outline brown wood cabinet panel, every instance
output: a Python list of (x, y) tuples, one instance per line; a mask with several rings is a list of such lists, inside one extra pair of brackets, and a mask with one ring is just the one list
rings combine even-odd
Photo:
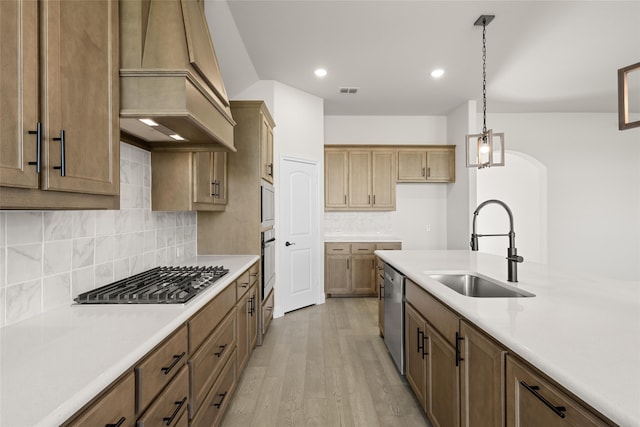
[(326, 243), (325, 246), (325, 253), (328, 254), (333, 254), (337, 255), (346, 254), (350, 254), (351, 252), (351, 243)]
[(250, 270), (247, 270), (237, 279), (236, 284), (236, 291), (237, 301), (240, 301), (243, 297), (249, 290), (251, 282)]
[(325, 149), (325, 209), (346, 209), (348, 206), (347, 196), (348, 192), (348, 153), (343, 150), (331, 150)]
[(382, 209), (395, 210), (396, 201), (395, 198), (396, 193), (395, 189), (396, 183), (395, 158), (395, 154), (393, 150), (373, 150), (371, 162), (372, 164), (372, 191), (373, 197), (371, 202), (373, 208)]
[[(97, 0), (88, 2), (48, 1), (39, 3), (44, 33), (42, 39), (42, 119), (44, 130), (44, 165), (42, 176), (42, 189), (87, 193), (116, 195), (119, 191), (119, 16), (117, 1)], [(54, 169), (61, 164), (64, 156), (65, 176), (60, 169)], [(61, 142), (53, 138), (61, 138), (64, 130), (64, 151)]]
[(455, 360), (455, 348), (429, 324), (427, 324), (427, 374), (426, 411), (434, 427), (459, 426), (459, 375)]
[(506, 423), (504, 419), (505, 409), (505, 364), (507, 351), (463, 319), (460, 323), (460, 334), (462, 339), (460, 343), (461, 354), (460, 371), (460, 386), (461, 426), (466, 427), (485, 427), (502, 426)]
[(371, 151), (366, 151), (348, 150), (348, 191), (347, 193), (348, 207), (352, 209), (367, 208), (371, 207), (372, 202)]
[(267, 118), (262, 114), (260, 139), (261, 151), (261, 178), (273, 184), (274, 169), (273, 154), (274, 147), (273, 144), (273, 127)]
[(136, 407), (138, 413), (142, 412), (152, 401), (156, 397), (157, 393), (165, 387), (187, 361), (188, 336), (186, 327), (182, 326), (172, 336), (167, 339), (154, 350), (141, 362), (135, 367), (137, 390), (137, 396)]
[(236, 290), (235, 286), (231, 285), (226, 288), (197, 313), (188, 321), (189, 341), (189, 354), (193, 354), (200, 346), (213, 330), (220, 322), (234, 307), (236, 303)]
[(262, 333), (265, 335), (267, 331), (273, 318), (274, 300), (274, 292), (275, 291), (271, 290), (265, 299), (262, 305)]
[(236, 306), (237, 326), (237, 356), (238, 371), (241, 372), (244, 368), (250, 357), (249, 326), (251, 307), (252, 302), (249, 293), (249, 288), (247, 292), (243, 293), (239, 299)]
[(28, 132), (37, 130), (39, 119), (38, 105), (39, 100), (38, 83), (39, 68), (38, 59), (38, 3), (34, 1), (7, 0), (0, 3), (0, 86), (2, 95), (0, 102), (0, 185), (27, 188), (39, 188), (39, 177), (35, 164), (29, 165), (37, 160), (37, 135)]
[(417, 147), (398, 148), (397, 157), (397, 182), (455, 182), (455, 146), (421, 146)]
[(427, 296), (424, 300), (426, 303), (426, 310), (422, 312), (427, 313), (427, 321), (434, 326), (448, 342), (452, 346), (456, 346), (456, 339), (459, 328), (459, 316), (437, 300), (432, 296), (424, 291), (421, 291)]
[(176, 376), (174, 380), (167, 386), (138, 420), (137, 427), (173, 426), (175, 427), (186, 410), (188, 405), (189, 390), (188, 369), (185, 365)]
[(236, 344), (240, 350), (240, 337), (236, 338), (237, 334), (236, 329), (236, 322), (240, 320), (235, 311), (231, 311), (227, 316), (209, 337), (201, 347), (194, 353), (189, 362), (191, 401), (189, 407), (190, 413), (192, 417), (199, 409), (221, 370), (228, 359), (233, 352)]
[(426, 342), (426, 320), (410, 304), (406, 304), (405, 309), (405, 332), (406, 364), (406, 378), (422, 408), (426, 410), (426, 399), (427, 379), (426, 375), (427, 363), (426, 361), (427, 353), (425, 346)]
[(383, 242), (379, 243), (376, 243), (376, 250), (401, 250), (402, 246), (401, 242)]
[(114, 425), (122, 421), (121, 427), (132, 427), (136, 425), (135, 408), (135, 377), (133, 372), (130, 372), (108, 389), (86, 409), (70, 421), (63, 424), (64, 427), (76, 427)]
[(426, 180), (426, 150), (421, 150), (399, 149), (397, 155), (397, 161), (398, 165), (397, 170), (397, 182), (418, 182)]
[(506, 387), (507, 427), (539, 426), (552, 427), (558, 426), (585, 427), (613, 425), (602, 420), (584, 406), (579, 403), (558, 387), (546, 379), (535, 370), (522, 363), (512, 355), (506, 357)]
[(249, 316), (248, 330), (249, 330), (248, 336), (249, 340), (249, 356), (250, 356), (257, 343), (258, 334), (259, 312), (259, 300), (258, 289), (256, 285), (252, 285), (252, 286), (249, 292), (250, 307)]
[(325, 255), (325, 293), (328, 295), (346, 295), (350, 293), (350, 289), (351, 275), (350, 271), (351, 267), (351, 255), (347, 253), (343, 255)]
[(375, 259), (374, 255), (367, 255), (351, 254), (351, 290), (354, 295), (361, 295), (374, 296), (378, 293), (376, 291), (375, 268)]
[(207, 396), (201, 409), (193, 418), (191, 422), (191, 427), (213, 427), (219, 425), (220, 420), (230, 401), (231, 394), (235, 388), (237, 376), (236, 363), (236, 354), (234, 352), (227, 363), (211, 390)]
[(351, 246), (351, 253), (354, 255), (372, 255), (376, 249), (376, 243), (352, 243)]
[(433, 150), (431, 151), (427, 151), (427, 167), (426, 182), (455, 182), (455, 152), (452, 150)]

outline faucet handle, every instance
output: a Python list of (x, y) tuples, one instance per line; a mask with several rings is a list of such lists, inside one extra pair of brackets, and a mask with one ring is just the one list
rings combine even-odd
[(514, 261), (520, 263), (524, 262), (524, 258), (522, 256), (516, 255), (512, 255), (505, 258), (510, 261)]

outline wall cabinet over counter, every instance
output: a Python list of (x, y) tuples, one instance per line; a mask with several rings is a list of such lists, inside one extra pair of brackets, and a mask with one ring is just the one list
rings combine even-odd
[(325, 211), (395, 211), (396, 195), (395, 182), (415, 182), (432, 183), (453, 182), (455, 178), (455, 146), (442, 145), (434, 146), (325, 146)]
[(0, 29), (0, 40), (3, 51), (2, 70), (0, 84), (2, 96), (0, 142), (0, 208), (35, 209), (117, 209), (119, 205), (119, 71), (118, 66), (119, 2), (102, 0), (89, 2), (25, 1), (0, 1), (0, 14), (3, 23)]
[(217, 211), (224, 210), (227, 203), (227, 152), (183, 152), (151, 151), (152, 171), (152, 209), (160, 211)]

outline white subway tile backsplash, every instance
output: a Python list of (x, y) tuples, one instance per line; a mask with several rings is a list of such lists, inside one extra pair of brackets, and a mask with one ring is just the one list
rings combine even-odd
[(7, 245), (17, 245), (42, 242), (43, 238), (43, 217), (42, 212), (8, 212), (6, 215), (6, 225), (7, 229), (6, 234)]
[(69, 271), (64, 273), (43, 278), (43, 311), (49, 310), (63, 306), (67, 306), (72, 303), (71, 292), (71, 274)]
[(120, 211), (0, 211), (0, 327), (63, 305), (71, 304), (77, 294), (157, 266), (183, 261), (196, 255), (196, 212), (151, 212), (151, 177), (150, 152), (121, 143), (121, 184), (122, 189)]
[(44, 243), (44, 249), (43, 256), (44, 254), (43, 267), (43, 275), (46, 276), (70, 271), (72, 266), (73, 242), (72, 240), (60, 240), (58, 241), (48, 242)]
[(9, 324), (36, 315), (41, 311), (42, 297), (42, 282), (40, 278), (36, 280), (27, 281), (23, 283), (13, 285), (6, 288), (5, 300), (6, 308), (6, 323)]

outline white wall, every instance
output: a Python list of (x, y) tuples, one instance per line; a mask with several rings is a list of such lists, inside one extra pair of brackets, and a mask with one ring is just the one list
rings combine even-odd
[(493, 130), (505, 133), (505, 145), (507, 149), (521, 152), (533, 157), (546, 166), (548, 186), (548, 264), (555, 267), (602, 276), (626, 280), (640, 280), (640, 129), (618, 131), (616, 114), (489, 114), (487, 120)]
[[(446, 207), (447, 184), (410, 184), (396, 184), (396, 210), (392, 212), (332, 212), (326, 214), (325, 232), (330, 233), (346, 232), (350, 234), (391, 234), (401, 239), (405, 249), (444, 249), (446, 245), (447, 222)], [(447, 121), (446, 117), (434, 116), (325, 116), (325, 145), (409, 145), (446, 144)], [(374, 228), (367, 226), (375, 224)]]

